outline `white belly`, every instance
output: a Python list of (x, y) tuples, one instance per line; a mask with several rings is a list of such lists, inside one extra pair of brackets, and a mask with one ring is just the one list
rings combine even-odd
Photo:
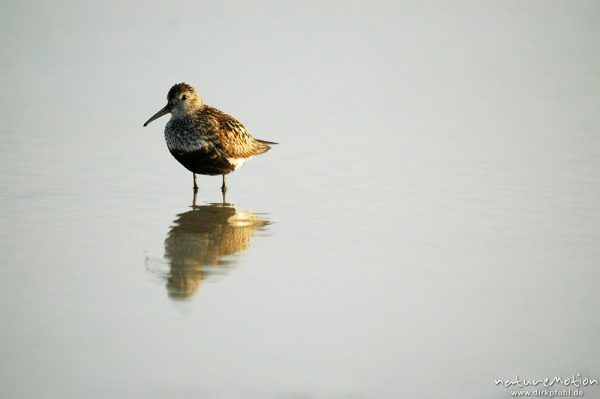
[(232, 166), (233, 164), (234, 170), (239, 168), (241, 166), (248, 160), (252, 158), (253, 157), (248, 157), (250, 158), (227, 158), (227, 159)]

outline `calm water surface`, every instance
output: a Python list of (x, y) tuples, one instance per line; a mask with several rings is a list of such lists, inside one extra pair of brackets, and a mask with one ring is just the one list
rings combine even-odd
[[(510, 398), (508, 389), (494, 385), (494, 378), (540, 378), (575, 374), (600, 379), (599, 308), (600, 254), (600, 79), (599, 6), (592, 2), (435, 3), (327, 4), (179, 4), (186, 12), (171, 12), (161, 4), (93, 6), (3, 4), (0, 146), (0, 295), (2, 300), (0, 386), (9, 398)], [(201, 176), (198, 197), (193, 198), (191, 175), (168, 154), (162, 133), (167, 117), (143, 129), (141, 124), (163, 105), (168, 87), (184, 79), (198, 88), (206, 102), (240, 118), (257, 138), (281, 142), (271, 151), (252, 160), (230, 176), (227, 199), (220, 197), (220, 178)], [(585, 398), (600, 396), (600, 387), (588, 387)]]

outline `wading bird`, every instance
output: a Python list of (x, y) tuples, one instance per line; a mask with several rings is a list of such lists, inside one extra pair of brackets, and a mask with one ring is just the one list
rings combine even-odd
[(170, 112), (172, 117), (166, 124), (164, 133), (167, 146), (172, 155), (186, 168), (193, 173), (194, 191), (198, 189), (196, 174), (211, 175), (222, 175), (223, 181), (221, 189), (223, 193), (227, 191), (225, 175), (237, 169), (246, 161), (255, 156), (268, 151), (275, 142), (253, 139), (243, 124), (231, 116), (211, 106), (204, 104), (198, 92), (191, 86), (185, 83), (180, 83), (173, 86), (169, 91), (167, 96), (168, 104), (150, 118), (143, 126), (147, 126), (152, 121)]

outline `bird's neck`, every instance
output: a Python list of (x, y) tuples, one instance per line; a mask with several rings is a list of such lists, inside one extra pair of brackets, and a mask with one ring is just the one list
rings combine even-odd
[(205, 105), (201, 104), (199, 105), (193, 105), (187, 106), (184, 108), (176, 108), (171, 111), (172, 117), (173, 118), (193, 118), (194, 115), (201, 110), (204, 106)]

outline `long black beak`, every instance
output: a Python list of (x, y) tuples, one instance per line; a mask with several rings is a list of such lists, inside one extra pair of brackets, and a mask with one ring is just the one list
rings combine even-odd
[(170, 106), (168, 103), (167, 105), (150, 118), (149, 120), (145, 122), (143, 126), (146, 127), (149, 123), (158, 118), (166, 114), (170, 113)]

